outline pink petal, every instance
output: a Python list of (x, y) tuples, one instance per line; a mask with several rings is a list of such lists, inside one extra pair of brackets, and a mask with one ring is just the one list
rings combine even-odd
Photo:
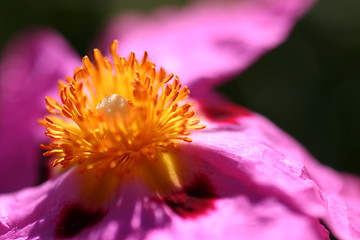
[[(222, 235), (229, 239), (301, 239), (328, 239), (328, 233), (316, 218), (311, 217), (298, 211), (278, 198), (267, 195), (255, 188), (246, 188), (243, 183), (236, 179), (214, 172), (216, 178), (211, 179), (219, 194), (219, 199), (215, 201), (215, 208), (206, 214), (196, 218), (183, 218), (161, 203), (152, 199), (154, 193), (150, 193), (142, 184), (135, 182), (129, 182), (120, 189), (115, 202), (109, 205), (104, 217), (94, 224), (81, 230), (78, 234), (70, 236), (71, 239), (193, 239), (219, 239)], [(81, 204), (79, 193), (79, 174), (73, 171), (69, 171), (55, 179), (47, 182), (40, 186), (23, 190), (17, 193), (0, 196), (0, 238), (9, 239), (54, 239), (59, 223), (63, 224), (63, 210), (73, 203)], [(73, 225), (79, 224), (74, 218)], [(208, 170), (213, 166), (207, 166)]]
[(321, 192), (322, 202), (326, 209), (326, 213), (324, 217), (325, 222), (335, 234), (337, 236), (341, 239), (360, 239), (360, 178), (349, 174), (339, 173), (328, 167), (323, 166), (315, 161), (307, 161), (306, 163), (307, 173), (316, 183)]
[(287, 36), (298, 18), (307, 10), (314, 1), (310, 0), (248, 0), (244, 1), (213, 2), (199, 3), (191, 5), (183, 9), (163, 9), (150, 15), (126, 14), (118, 17), (111, 25), (105, 34), (105, 39), (100, 46), (108, 46), (113, 39), (119, 39), (119, 52), (126, 55), (133, 50), (139, 57), (147, 50), (151, 60), (163, 67), (169, 72), (179, 75), (183, 83), (189, 85), (198, 80), (207, 79), (202, 82), (202, 86), (210, 87), (228, 79), (229, 75), (237, 74), (245, 69), (263, 54), (280, 44)]
[(239, 196), (228, 199), (217, 200), (216, 211), (202, 218), (193, 220), (184, 220), (177, 217), (173, 217), (171, 224), (168, 228), (156, 230), (151, 233), (147, 239), (157, 240), (174, 239), (252, 239), (256, 240), (271, 239), (282, 240), (290, 239), (295, 240), (312, 239), (316, 240), (325, 239), (329, 239), (327, 231), (320, 224), (316, 219), (309, 218), (304, 215), (294, 212), (281, 203), (274, 199), (270, 198), (256, 202), (252, 202), (245, 196)]
[[(82, 204), (79, 192), (80, 186), (80, 175), (71, 171), (67, 171), (56, 179), (50, 180), (39, 186), (26, 189), (13, 193), (0, 196), (0, 239), (54, 239), (57, 226), (62, 219), (62, 211), (66, 210), (68, 204)], [(81, 226), (82, 222), (78, 222), (74, 219), (69, 231), (73, 231), (72, 227), (79, 225)], [(91, 217), (91, 213), (87, 217)]]
[(64, 40), (56, 33), (50, 30), (36, 30), (20, 34), (13, 39), (7, 47), (0, 64), (0, 116), (0, 144), (0, 192), (8, 192), (32, 185), (39, 181), (41, 152), (39, 144), (44, 141), (44, 129), (36, 122), (45, 115), (45, 108), (44, 99), (45, 95), (55, 94), (57, 83), (59, 79), (71, 74), (75, 67), (79, 65), (80, 60), (74, 53)]
[[(170, 211), (171, 222), (169, 226), (165, 228), (156, 230), (150, 233), (149, 239), (220, 239), (224, 237), (227, 239), (329, 239), (329, 234), (320, 223), (317, 217), (310, 217), (300, 211), (281, 194), (276, 195), (260, 186), (250, 183), (251, 179), (247, 179), (239, 170), (237, 175), (233, 175), (229, 174), (229, 169), (225, 171), (212, 162), (199, 158), (193, 156), (193, 152), (184, 156), (182, 160), (193, 169), (195, 175), (202, 174), (209, 179), (218, 197), (216, 198), (214, 207), (205, 214), (194, 218), (183, 218), (181, 214), (177, 216)], [(220, 160), (215, 153), (211, 158), (216, 160)], [(196, 152), (195, 148), (190, 149)], [(228, 165), (225, 162), (220, 164)]]
[(340, 174), (331, 169), (320, 164), (297, 142), (265, 118), (255, 113), (249, 116), (242, 116), (229, 123), (217, 123), (209, 122), (207, 129), (192, 135), (193, 142), (184, 149), (195, 157), (215, 166), (225, 174), (238, 179), (252, 187), (261, 189), (264, 193), (283, 199), (286, 203), (311, 216), (321, 218), (334, 234), (341, 239), (360, 239), (360, 211), (358, 207), (360, 202), (360, 179), (356, 177)]

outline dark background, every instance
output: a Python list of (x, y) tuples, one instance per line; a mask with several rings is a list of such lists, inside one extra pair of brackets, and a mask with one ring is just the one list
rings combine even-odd
[[(287, 41), (276, 49), (269, 53), (235, 80), (221, 87), (220, 91), (236, 102), (265, 115), (304, 144), (319, 160), (339, 170), (360, 174), (360, 96), (358, 92), (360, 88), (360, 0), (322, 0), (300, 21)], [(21, 30), (38, 26), (46, 26), (54, 28), (61, 32), (76, 49), (81, 56), (86, 54), (92, 41), (111, 18), (117, 13), (134, 9), (149, 11), (161, 5), (183, 5), (188, 1), (182, 0), (131, 1), (109, 0), (98, 1), (92, 0), (61, 0), (56, 1), (46, 0), (12, 0), (2, 4), (0, 8), (0, 51), (12, 35)]]

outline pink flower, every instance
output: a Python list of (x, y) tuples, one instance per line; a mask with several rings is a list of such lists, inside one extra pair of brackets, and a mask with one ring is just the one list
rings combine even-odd
[[(190, 88), (197, 116), (207, 128), (191, 133), (192, 142), (179, 144), (180, 150), (169, 150), (173, 154), (170, 165), (166, 165), (164, 159), (155, 159), (150, 164), (151, 168), (136, 163), (135, 178), (123, 178), (119, 183), (115, 174), (94, 176), (93, 171), (84, 169), (80, 175), (78, 169), (90, 164), (75, 164), (64, 159), (58, 159), (57, 164), (67, 167), (66, 171), (38, 186), (26, 188), (17, 192), (0, 195), (0, 239), (50, 239), (63, 238), (88, 239), (329, 239), (328, 232), (320, 221), (324, 222), (331, 233), (342, 239), (360, 239), (359, 181), (357, 177), (338, 173), (318, 163), (294, 140), (262, 116), (228, 102), (213, 91), (214, 86), (243, 70), (264, 53), (283, 41), (296, 20), (311, 5), (312, 1), (288, 0), (257, 0), (222, 4), (196, 4), (182, 10), (163, 10), (150, 16), (129, 15), (118, 18), (105, 33), (105, 38), (99, 44), (104, 47), (113, 39), (119, 39), (119, 55), (127, 55), (133, 50), (139, 58), (147, 49), (151, 61), (180, 76), (181, 81)], [(6, 192), (34, 185), (38, 175), (40, 150), (35, 146), (46, 141), (42, 136), (44, 130), (36, 126), (36, 121), (46, 113), (41, 108), (44, 95), (56, 97), (56, 80), (69, 76), (73, 68), (80, 65), (79, 60), (58, 34), (47, 30), (21, 35), (8, 49), (1, 64), (1, 128), (1, 173), (2, 191)], [(112, 100), (106, 97), (105, 111), (120, 113), (122, 118), (129, 119), (131, 105), (114, 109)], [(54, 118), (47, 120), (49, 135), (69, 137), (67, 132), (57, 131), (62, 122)], [(67, 99), (77, 95), (81, 88), (75, 81), (90, 73), (92, 68), (85, 66), (85, 70), (77, 70), (74, 79), (75, 93), (66, 92)], [(72, 144), (58, 145), (54, 139), (54, 145), (48, 145), (47, 150), (57, 150), (60, 146), (70, 156), (72, 152), (77, 151), (75, 139)], [(136, 96), (132, 101), (135, 107), (140, 104), (143, 110), (146, 106)], [(86, 114), (85, 108), (78, 107), (79, 115)], [(145, 149), (148, 156), (152, 156), (154, 149)], [(84, 128), (81, 132), (91, 132), (92, 128)], [(113, 142), (107, 143), (103, 147), (112, 147)], [(191, 141), (186, 137), (176, 135), (186, 141)], [(85, 139), (92, 146), (96, 146), (89, 139)], [(135, 123), (128, 121), (129, 129)], [(83, 142), (82, 137), (73, 138)], [(105, 124), (108, 115), (104, 112)], [(188, 127), (195, 126), (184, 122)], [(92, 94), (89, 87), (87, 94)]]

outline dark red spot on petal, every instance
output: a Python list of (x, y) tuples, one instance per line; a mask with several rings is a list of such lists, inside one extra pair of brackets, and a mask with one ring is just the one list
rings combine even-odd
[(209, 180), (204, 176), (196, 176), (190, 185), (184, 187), (183, 190), (173, 194), (169, 196), (163, 197), (163, 201), (177, 214), (182, 217), (189, 218), (193, 218), (202, 215), (215, 208), (214, 203), (214, 199), (217, 197)]
[(210, 104), (203, 102), (199, 104), (201, 109), (210, 120), (217, 122), (224, 122), (231, 123), (235, 122), (236, 119), (240, 117), (248, 117), (252, 115), (252, 112), (244, 107), (237, 105), (232, 103), (226, 102), (223, 104)]
[(209, 199), (216, 198), (217, 196), (208, 178), (202, 175), (197, 175), (193, 180), (190, 185), (188, 185), (184, 187), (184, 192), (188, 195), (195, 198), (204, 199)]
[(73, 237), (84, 229), (92, 226), (99, 222), (105, 215), (106, 211), (101, 209), (93, 210), (85, 208), (78, 204), (71, 204), (64, 207), (60, 214), (60, 220), (56, 226), (55, 233), (56, 237), (62, 238), (66, 238)]

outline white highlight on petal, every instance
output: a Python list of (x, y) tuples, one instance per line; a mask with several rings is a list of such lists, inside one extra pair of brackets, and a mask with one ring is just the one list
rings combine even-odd
[(139, 200), (138, 202), (136, 202), (134, 210), (134, 213), (130, 223), (133, 230), (134, 229), (139, 229), (141, 226), (141, 218), (142, 204)]

